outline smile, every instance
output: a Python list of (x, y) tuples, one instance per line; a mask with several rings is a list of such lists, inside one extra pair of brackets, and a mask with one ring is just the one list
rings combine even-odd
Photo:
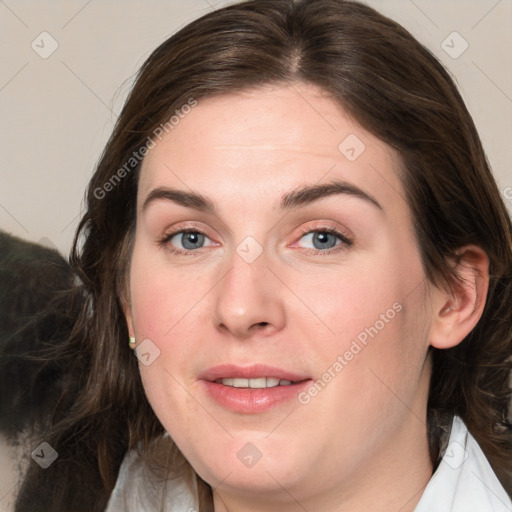
[(306, 374), (263, 364), (256, 364), (249, 366), (230, 364), (225, 364), (209, 368), (199, 376), (205, 395), (217, 405), (228, 411), (245, 414), (255, 414), (267, 412), (288, 402), (292, 402), (297, 399), (298, 394), (306, 389), (312, 382), (311, 377)]

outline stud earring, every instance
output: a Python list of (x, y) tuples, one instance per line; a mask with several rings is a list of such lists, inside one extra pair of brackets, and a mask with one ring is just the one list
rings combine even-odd
[(134, 348), (134, 346), (136, 342), (135, 338), (133, 337), (129, 337), (129, 344), (130, 348)]

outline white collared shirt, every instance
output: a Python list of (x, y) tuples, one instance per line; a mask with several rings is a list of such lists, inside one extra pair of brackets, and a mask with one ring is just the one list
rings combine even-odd
[(448, 445), (439, 466), (430, 480), (414, 512), (512, 512), (512, 502), (496, 476), (480, 447), (460, 418), (454, 417)]
[[(414, 512), (512, 512), (512, 501), (498, 480), (484, 454), (476, 441), (469, 432), (461, 419), (454, 417), (448, 444), (440, 464), (429, 482)], [(181, 480), (168, 481), (164, 484), (157, 485), (149, 483), (140, 462), (134, 454), (128, 454), (122, 464), (117, 482), (105, 512), (155, 512), (160, 510), (161, 504), (165, 503), (165, 512), (197, 512), (198, 508), (197, 496), (189, 490)]]

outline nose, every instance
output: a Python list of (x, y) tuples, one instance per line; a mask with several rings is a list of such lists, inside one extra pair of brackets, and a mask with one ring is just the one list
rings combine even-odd
[(230, 269), (215, 288), (215, 304), (213, 314), (214, 325), (220, 330), (242, 340), (256, 335), (263, 336), (269, 336), (283, 329), (286, 322), (286, 317), (283, 284), (268, 267), (265, 254), (261, 254), (255, 261), (248, 263), (235, 252), (230, 263)]

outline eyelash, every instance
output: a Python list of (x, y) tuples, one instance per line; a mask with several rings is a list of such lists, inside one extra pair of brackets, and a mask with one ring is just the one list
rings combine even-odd
[[(306, 253), (308, 256), (329, 255), (352, 246), (354, 242), (345, 234), (336, 229), (329, 226), (321, 226), (313, 229), (309, 228), (302, 229), (301, 232), (300, 240), (306, 235), (312, 233), (328, 233), (337, 236), (342, 243), (326, 250), (308, 249)], [(170, 240), (175, 236), (179, 234), (192, 233), (197, 233), (209, 237), (206, 233), (200, 229), (195, 227), (191, 227), (176, 230), (166, 234), (158, 241), (158, 246), (163, 247), (169, 245)], [(171, 248), (167, 248), (172, 254), (180, 256), (194, 256), (198, 254), (198, 250), (190, 251)]]

